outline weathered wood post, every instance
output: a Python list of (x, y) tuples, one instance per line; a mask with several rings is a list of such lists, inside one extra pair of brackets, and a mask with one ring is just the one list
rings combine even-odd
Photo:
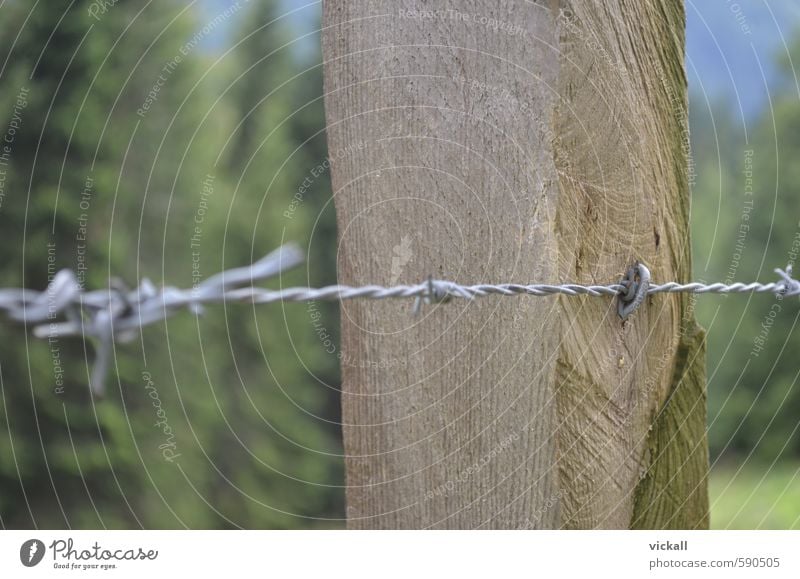
[[(417, 283), (429, 275), (461, 282), (615, 282), (637, 258), (650, 266), (654, 280), (687, 280), (690, 274), (688, 153), (683, 4), (680, 0), (453, 1), (327, 0), (324, 7), (325, 94), (329, 144), (340, 240), (338, 267), (342, 284)], [(623, 324), (611, 297), (493, 297), (429, 306), (413, 318), (408, 301), (352, 301), (342, 304), (343, 411), (349, 525), (354, 528), (691, 528), (708, 526), (703, 332), (695, 325), (690, 297), (663, 294), (649, 299)]]

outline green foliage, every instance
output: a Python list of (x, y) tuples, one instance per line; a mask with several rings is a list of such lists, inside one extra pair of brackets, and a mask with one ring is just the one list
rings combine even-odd
[[(707, 281), (778, 281), (772, 269), (796, 261), (800, 247), (800, 214), (796, 211), (800, 187), (800, 169), (795, 161), (800, 151), (800, 109), (793, 83), (772, 95), (772, 103), (755, 122), (742, 125), (731, 116), (723, 102), (705, 110), (696, 106), (691, 119), (697, 178), (693, 196), (694, 278)], [(800, 404), (796, 352), (800, 346), (796, 328), (800, 306), (795, 298), (781, 300), (768, 295), (746, 296), (699, 297), (697, 311), (701, 323), (708, 329), (709, 433), (712, 460), (722, 456), (751, 459), (762, 465), (799, 454), (797, 409)], [(800, 44), (794, 44), (794, 62), (800, 55)]]
[[(256, 31), (222, 60), (203, 52), (202, 37), (216, 30), (180, 3), (122, 0), (94, 19), (89, 14), (90, 1), (54, 2), (31, 12), (22, 2), (0, 8), (0, 51), (9, 58), (0, 78), (1, 133), (13, 117), (20, 86), (29, 91), (14, 143), (0, 207), (0, 235), (4, 241), (3, 284), (43, 288), (56, 268), (85, 266), (85, 285), (103, 288), (112, 274), (132, 283), (144, 276), (182, 288), (222, 269), (246, 264), (290, 239), (308, 243), (312, 263), (329, 258), (335, 247), (332, 211), (321, 211), (331, 194), (325, 176), (288, 220), (283, 215), (300, 183), (325, 154), (321, 135), (310, 139), (324, 124), (319, 100), (295, 114), (297, 107), (310, 101), (309, 87), (322, 92), (319, 67), (291, 81), (298, 66), (290, 49), (266, 52), (284, 43), (274, 27), (260, 28), (274, 13), (273, 2), (256, 2), (225, 18), (246, 25), (234, 39)], [(105, 399), (92, 399), (87, 388), (92, 345), (63, 339), (53, 343), (36, 340), (22, 326), (0, 325), (2, 394), (0, 419), (0, 524), (10, 527), (280, 528), (337, 526), (343, 514), (342, 469), (338, 430), (338, 372), (335, 358), (324, 351), (305, 306), (220, 305), (199, 319), (184, 313), (144, 330), (142, 339), (118, 345)], [(283, 277), (281, 285), (322, 281), (295, 271)], [(324, 318), (334, 334), (335, 310), (326, 308)], [(317, 216), (324, 224), (309, 243)], [(48, 248), (55, 261), (48, 271)]]
[(800, 466), (793, 462), (777, 463), (766, 469), (750, 464), (740, 465), (724, 464), (713, 470), (709, 482), (709, 488), (711, 511), (711, 528), (716, 529), (800, 529)]

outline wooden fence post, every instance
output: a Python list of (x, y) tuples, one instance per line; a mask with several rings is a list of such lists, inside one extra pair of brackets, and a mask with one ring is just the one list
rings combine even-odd
[[(341, 284), (418, 283), (430, 276), (462, 282), (614, 283), (637, 258), (649, 265), (655, 281), (688, 279), (690, 274), (688, 144), (684, 63), (684, 12), (682, 0), (509, 2), (377, 0), (367, 2), (325, 1), (323, 41), (328, 139), (339, 231), (338, 267)], [(349, 525), (353, 528), (702, 528), (708, 525), (704, 332), (694, 323), (692, 299), (682, 295), (651, 296), (624, 324), (617, 315), (615, 299), (588, 297), (493, 297), (428, 306), (415, 318), (407, 300), (352, 301), (342, 304), (343, 411)]]

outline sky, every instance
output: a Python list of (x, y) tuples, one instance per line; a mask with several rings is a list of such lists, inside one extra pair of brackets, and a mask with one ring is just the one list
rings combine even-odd
[[(725, 102), (742, 122), (751, 118), (768, 105), (769, 96), (774, 92), (778, 81), (779, 59), (788, 57), (788, 50), (800, 30), (800, 2), (793, 0), (686, 0), (687, 26), (687, 71), (693, 106), (705, 106), (705, 102)], [(796, 63), (798, 71), (800, 77), (800, 63)]]
[[(725, 102), (742, 123), (751, 119), (768, 104), (768, 99), (777, 82), (778, 61), (781, 56), (786, 57), (794, 35), (800, 36), (800, 0), (685, 0), (687, 21), (687, 71), (693, 106), (707, 106), (713, 103)], [(281, 0), (288, 22), (301, 34), (315, 29), (322, 3), (311, 0)], [(237, 0), (197, 0), (209, 19), (222, 12)], [(207, 46), (212, 49), (224, 46), (235, 19), (231, 20), (207, 39)], [(297, 44), (297, 49), (308, 51), (317, 40), (312, 36)]]

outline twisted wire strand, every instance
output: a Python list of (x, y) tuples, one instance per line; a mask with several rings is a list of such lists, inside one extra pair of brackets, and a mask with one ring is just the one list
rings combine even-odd
[[(12, 288), (0, 290), (0, 308), (10, 319), (33, 325), (35, 337), (50, 339), (78, 336), (94, 340), (96, 360), (91, 379), (92, 390), (98, 395), (103, 393), (103, 380), (108, 369), (114, 341), (125, 342), (135, 338), (142, 327), (166, 319), (184, 308), (201, 315), (204, 305), (231, 302), (261, 304), (280, 302), (330, 301), (353, 299), (415, 298), (414, 312), (418, 312), (423, 303), (444, 303), (452, 298), (471, 299), (492, 295), (509, 296), (525, 295), (538, 296), (565, 295), (569, 296), (616, 297), (631, 303), (636, 287), (629, 272), (629, 280), (605, 285), (559, 284), (516, 284), (512, 283), (463, 285), (451, 281), (430, 279), (420, 284), (388, 286), (371, 285), (358, 287), (335, 285), (320, 288), (294, 287), (272, 290), (254, 286), (255, 282), (270, 278), (303, 262), (303, 254), (298, 247), (289, 243), (249, 266), (224, 271), (209, 278), (191, 289), (181, 289), (169, 286), (158, 289), (147, 278), (134, 290), (129, 290), (117, 280), (102, 290), (84, 291), (72, 270), (60, 270), (44, 291)], [(734, 293), (769, 293), (785, 296), (800, 295), (800, 282), (792, 278), (792, 269), (789, 265), (786, 270), (776, 269), (780, 281), (767, 283), (681, 283), (645, 284), (640, 288), (643, 295), (663, 293), (729, 294)]]

